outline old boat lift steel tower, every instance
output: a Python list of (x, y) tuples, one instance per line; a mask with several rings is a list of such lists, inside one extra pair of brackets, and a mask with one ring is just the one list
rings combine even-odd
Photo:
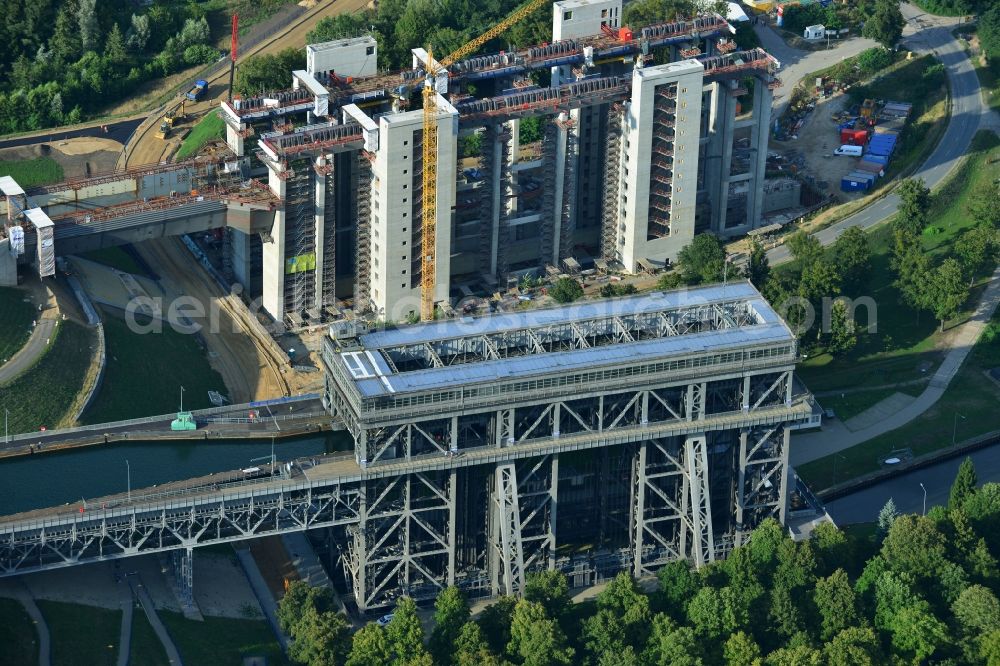
[(429, 599), (446, 585), (457, 585), (478, 596), (521, 592), (527, 573), (548, 568), (565, 571), (574, 585), (591, 584), (622, 570), (645, 576), (673, 559), (686, 558), (700, 565), (724, 556), (767, 516), (784, 521), (788, 499), (788, 430), (811, 417), (812, 396), (795, 388), (796, 338), (750, 283), (735, 283), (370, 332), (342, 323), (324, 342), (325, 404), (354, 437), (355, 452), (286, 464), (279, 475), (220, 474), (120, 496), (0, 518), (0, 576), (172, 550), (188, 563), (196, 546), (327, 527), (326, 535), (360, 611), (389, 606), (402, 594)]

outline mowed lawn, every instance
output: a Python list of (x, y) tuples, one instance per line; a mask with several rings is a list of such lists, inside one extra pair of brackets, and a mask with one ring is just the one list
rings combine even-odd
[(182, 142), (180, 147), (174, 157), (175, 160), (182, 160), (192, 157), (198, 153), (202, 147), (211, 141), (224, 138), (225, 128), (224, 122), (218, 112), (211, 112), (194, 126)]
[(35, 626), (22, 605), (14, 600), (0, 597), (0, 647), (0, 661), (5, 666), (38, 666), (38, 640)]
[[(799, 365), (798, 372), (811, 390), (819, 392), (865, 387), (874, 387), (928, 378), (939, 365), (943, 355), (938, 349), (942, 339), (937, 322), (929, 311), (916, 313), (904, 304), (899, 290), (892, 284), (896, 276), (890, 265), (891, 230), (888, 225), (881, 225), (870, 233), (872, 248), (872, 268), (865, 295), (871, 297), (877, 305), (877, 332), (861, 335), (857, 346), (848, 353), (835, 357), (827, 353), (812, 354)], [(931, 222), (921, 239), (924, 248), (937, 260), (951, 253), (958, 237), (976, 224), (966, 209), (966, 200), (970, 192), (981, 182), (1000, 178), (1000, 140), (993, 133), (981, 132), (976, 135), (967, 160), (947, 183), (935, 193), (930, 216)], [(962, 313), (947, 324), (950, 328), (968, 319), (985, 286), (985, 276), (980, 276)], [(867, 312), (862, 307), (858, 312), (858, 325), (861, 329), (868, 325)]]
[(23, 301), (29, 295), (24, 291), (12, 288), (0, 288), (0, 365), (11, 358), (26, 342), (30, 335), (32, 322), (35, 318), (35, 309), (31, 302)]
[(4, 161), (0, 162), (0, 175), (9, 175), (24, 189), (37, 186), (58, 183), (64, 180), (64, 172), (62, 166), (51, 157), (40, 157), (32, 159)]
[(94, 331), (72, 321), (65, 321), (60, 323), (47, 352), (36, 365), (8, 385), (0, 387), (0, 404), (6, 405), (9, 410), (9, 430), (12, 434), (35, 431), (44, 425), (51, 430), (73, 415), (69, 413), (82, 388), (96, 348), (97, 338)]
[(266, 621), (254, 620), (208, 617), (202, 622), (186, 620), (182, 614), (164, 611), (159, 614), (171, 637), (174, 641), (186, 666), (220, 666), (224, 664), (240, 664), (244, 656), (265, 655), (269, 666), (278, 666), (288, 664)]
[(67, 603), (39, 600), (38, 604), (49, 628), (52, 644), (51, 666), (112, 666), (117, 663), (122, 611)]
[(138, 334), (131, 331), (124, 320), (107, 313), (104, 319), (107, 354), (107, 364), (101, 388), (92, 406), (83, 416), (85, 423), (96, 423), (176, 412), (179, 405), (181, 385), (184, 389), (184, 409), (197, 409), (211, 406), (207, 394), (210, 389), (226, 393), (222, 377), (212, 368), (196, 336), (178, 333), (165, 323), (159, 333)]

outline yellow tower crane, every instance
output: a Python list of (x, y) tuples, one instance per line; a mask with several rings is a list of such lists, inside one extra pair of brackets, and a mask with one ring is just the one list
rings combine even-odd
[(435, 83), (438, 75), (445, 73), (450, 65), (479, 49), (482, 45), (500, 35), (543, 5), (549, 4), (553, 0), (530, 0), (497, 24), (479, 36), (460, 47), (440, 62), (435, 62), (430, 46), (428, 50), (425, 84), (423, 90), (423, 124), (422, 231), (421, 320), (428, 321), (434, 320), (434, 295), (436, 283), (436, 227), (437, 205), (437, 158), (438, 136), (436, 93)]

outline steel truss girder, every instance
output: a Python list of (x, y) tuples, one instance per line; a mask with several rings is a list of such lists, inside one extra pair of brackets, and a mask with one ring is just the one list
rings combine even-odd
[(558, 475), (558, 454), (553, 454), (523, 461), (520, 471), (515, 463), (497, 465), (495, 469), (490, 520), (491, 539), (490, 567), (493, 594), (522, 594), (527, 572), (553, 567), (555, 562)]
[(358, 522), (348, 527), (348, 571), (352, 582), (356, 602), (362, 610), (391, 604), (400, 595), (429, 599), (454, 581), (454, 531), (456, 474), (451, 472), (433, 474), (419, 473), (407, 474), (386, 479), (365, 481)]
[(741, 545), (749, 535), (749, 531), (767, 517), (773, 516), (783, 523), (787, 508), (787, 477), (790, 429), (781, 424), (761, 427), (741, 431), (739, 443), (739, 467), (735, 501), (736, 545)]
[(383, 348), (378, 350), (385, 359), (404, 371), (408, 371), (544, 353), (575, 350), (641, 340), (669, 337), (707, 331), (749, 327), (760, 323), (759, 317), (747, 303), (737, 299), (720, 303), (695, 304), (658, 311), (603, 316), (542, 326), (531, 329), (509, 330)]
[(0, 536), (0, 575), (29, 572), (138, 555), (233, 541), (254, 537), (351, 523), (358, 520), (358, 484), (336, 484), (324, 488), (281, 488), (256, 495), (249, 495), (194, 498), (184, 505), (145, 509), (97, 508), (82, 511), (72, 524), (47, 525), (40, 521), (37, 529), (24, 528)]

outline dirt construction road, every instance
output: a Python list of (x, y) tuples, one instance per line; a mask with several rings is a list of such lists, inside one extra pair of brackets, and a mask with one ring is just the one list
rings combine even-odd
[[(271, 54), (290, 47), (305, 48), (306, 36), (320, 19), (342, 13), (360, 11), (368, 4), (368, 0), (321, 0), (317, 5), (293, 21), (272, 37), (239, 54), (239, 62), (252, 55)], [(162, 160), (170, 144), (154, 136), (162, 113), (153, 113), (135, 133), (127, 148), (124, 166), (158, 163)], [(218, 107), (219, 103), (227, 98), (229, 69), (224, 66), (220, 71), (208, 77), (209, 91), (205, 99), (195, 104), (186, 105), (186, 114), (198, 116)], [(287, 87), (291, 87), (290, 76)]]
[[(238, 320), (222, 303), (225, 294), (195, 262), (177, 238), (138, 243), (134, 246), (153, 270), (160, 274), (164, 288), (170, 295), (194, 297), (202, 304), (206, 317), (190, 318), (203, 326), (202, 336), (207, 345), (211, 364), (223, 377), (231, 402), (240, 403), (289, 395), (281, 367), (256, 345), (253, 338), (247, 334)], [(170, 306), (166, 301), (163, 306), (165, 311)]]

